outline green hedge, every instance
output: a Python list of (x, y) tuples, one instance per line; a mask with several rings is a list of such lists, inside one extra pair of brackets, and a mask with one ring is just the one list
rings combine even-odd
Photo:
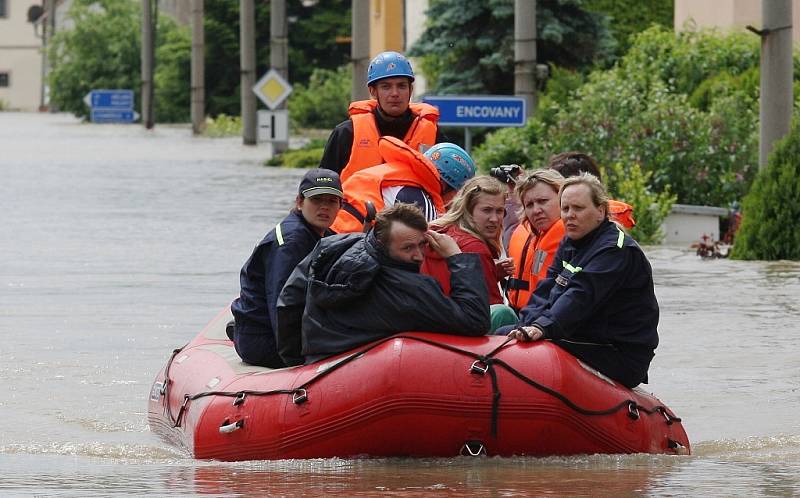
[(753, 260), (800, 260), (800, 180), (800, 127), (796, 121), (789, 135), (777, 143), (769, 158), (767, 167), (758, 174), (750, 191), (743, 201), (741, 227), (736, 235), (731, 257), (736, 259)]

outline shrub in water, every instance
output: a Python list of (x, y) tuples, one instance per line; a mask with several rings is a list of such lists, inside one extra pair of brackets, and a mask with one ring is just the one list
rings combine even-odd
[(767, 167), (758, 173), (747, 196), (743, 199), (742, 214), (742, 224), (736, 236), (731, 255), (733, 259), (756, 260), (800, 260), (800, 179), (800, 127), (795, 119), (795, 124), (788, 136), (776, 144), (769, 158)]

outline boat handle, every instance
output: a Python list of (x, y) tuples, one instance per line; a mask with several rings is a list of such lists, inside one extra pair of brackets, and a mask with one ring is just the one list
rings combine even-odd
[(233, 432), (243, 427), (244, 425), (244, 420), (239, 420), (233, 423), (228, 423), (227, 418), (223, 423), (223, 424), (219, 429), (219, 433), (224, 434)]
[(475, 360), (472, 364), (469, 371), (475, 374), (484, 375), (488, 371), (489, 367), (486, 363), (480, 360)]
[(470, 456), (475, 457), (487, 454), (484, 444), (480, 441), (476, 441), (472, 440), (464, 443), (461, 450), (461, 455), (466, 456)]

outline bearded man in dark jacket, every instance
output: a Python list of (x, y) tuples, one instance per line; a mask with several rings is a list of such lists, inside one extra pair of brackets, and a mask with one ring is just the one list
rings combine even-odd
[[(374, 227), (369, 233), (343, 234), (322, 239), (313, 251), (294, 269), (280, 295), (277, 306), (278, 336), (278, 352), (287, 365), (309, 363), (403, 331), (425, 331), (470, 336), (484, 335), (490, 328), (488, 292), (484, 281), (478, 256), (461, 252), (457, 244), (449, 236), (427, 230), (427, 221), (417, 206), (399, 203), (378, 213)], [(434, 278), (419, 273), (424, 247), (428, 244), (446, 259), (450, 270), (452, 291), (448, 297)]]

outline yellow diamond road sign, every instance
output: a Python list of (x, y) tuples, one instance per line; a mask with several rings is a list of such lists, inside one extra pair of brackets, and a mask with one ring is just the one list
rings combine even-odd
[(256, 96), (267, 106), (272, 110), (276, 109), (292, 92), (292, 87), (276, 70), (270, 69), (253, 87), (252, 89)]

